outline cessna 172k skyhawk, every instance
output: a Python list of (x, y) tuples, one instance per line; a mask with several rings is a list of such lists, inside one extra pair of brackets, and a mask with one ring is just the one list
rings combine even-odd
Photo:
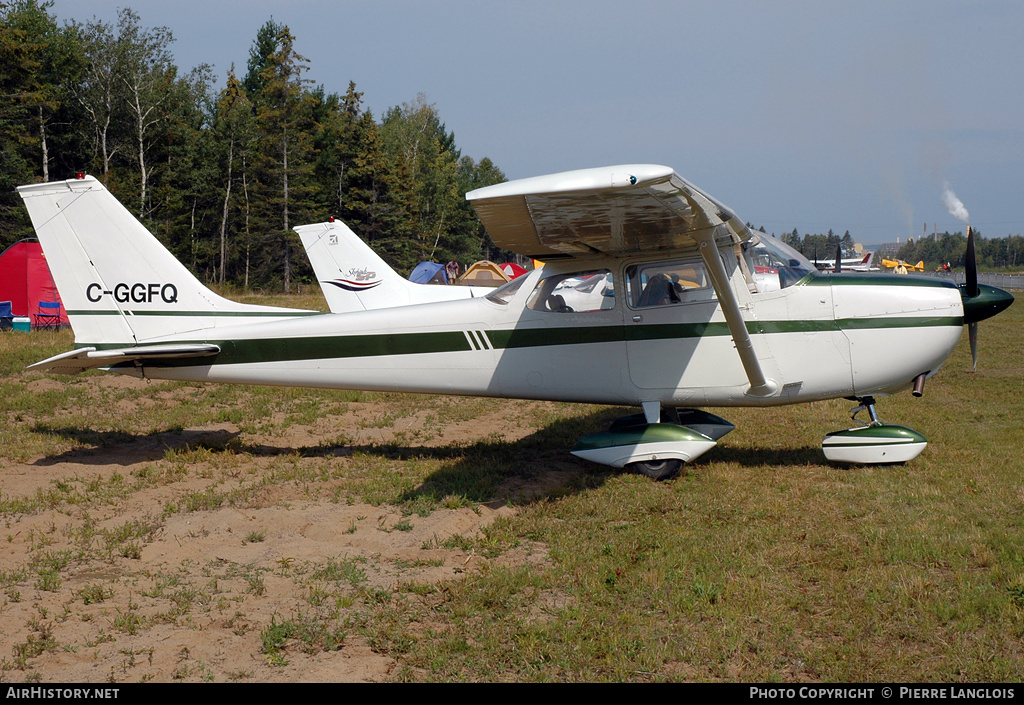
[[(821, 274), (798, 253), (746, 227), (732, 211), (664, 166), (630, 165), (562, 173), (498, 184), (466, 194), (497, 246), (545, 261), (545, 266), (479, 297), (331, 313), (238, 304), (214, 294), (183, 266), (93, 177), (19, 187), (74, 328), (77, 348), (32, 365), (32, 369), (72, 374), (93, 368), (148, 378), (521, 398), (638, 406), (643, 413), (620, 419), (606, 431), (582, 438), (572, 452), (580, 457), (664, 479), (709, 448), (733, 426), (722, 418), (692, 407), (771, 406), (841, 397), (855, 401), (872, 419), (860, 427), (829, 434), (822, 443), (826, 458), (843, 462), (902, 462), (917, 456), (926, 444), (923, 435), (877, 421), (874, 397), (922, 386), (954, 349), (962, 328), (995, 314), (1013, 302), (1005, 291), (977, 284), (975, 273), (961, 289), (944, 281), (903, 276)], [(373, 281), (351, 280), (365, 289)]]

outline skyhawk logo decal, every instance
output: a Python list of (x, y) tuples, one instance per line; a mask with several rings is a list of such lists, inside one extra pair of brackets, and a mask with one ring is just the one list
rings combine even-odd
[(348, 291), (357, 292), (369, 290), (381, 284), (382, 280), (379, 279), (372, 281), (376, 276), (376, 272), (367, 270), (366, 268), (354, 268), (349, 270), (347, 279), (339, 279), (322, 282), (333, 285)]
[(342, 279), (336, 279), (338, 280), (325, 281), (324, 283), (333, 285), (348, 291), (357, 292), (365, 291), (373, 288), (382, 283), (380, 280), (369, 282), (358, 282)]

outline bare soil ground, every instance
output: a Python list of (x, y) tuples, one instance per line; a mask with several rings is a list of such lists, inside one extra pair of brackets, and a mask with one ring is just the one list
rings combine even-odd
[[(100, 433), (94, 443), (12, 461), (1, 457), (0, 492), (6, 507), (0, 534), (0, 665), (0, 681), (80, 683), (166, 681), (385, 681), (395, 678), (396, 660), (373, 640), (374, 630), (386, 629), (388, 602), (395, 599), (431, 601), (438, 585), (502, 564), (546, 561), (544, 546), (523, 546), (490, 557), (473, 545), (491, 523), (515, 510), (504, 504), (453, 503), (418, 513), (389, 503), (354, 501), (346, 483), (346, 467), (358, 461), (356, 450), (417, 436), (416, 446), (442, 448), (497, 435), (508, 441), (536, 430), (528, 424), (509, 429), (509, 403), (520, 418), (544, 404), (502, 401), (472, 418), (437, 426), (425, 410), (382, 423), (380, 402), (346, 403), (344, 413), (307, 424), (272, 425), (266, 433), (246, 433), (233, 423), (207, 423), (168, 433)], [(120, 397), (116, 411), (129, 418), (148, 405), (189, 404), (187, 388), (147, 394), (145, 381), (115, 375), (90, 377), (88, 393), (100, 398), (111, 388), (141, 393)], [(27, 383), (33, 394), (62, 388), (63, 381), (43, 378)], [(321, 449), (323, 434), (344, 429), (348, 444)], [(537, 487), (506, 488), (514, 496), (544, 488), (545, 478), (537, 477)], [(14, 511), (22, 499), (30, 509)], [(387, 458), (377, 458), (385, 474)]]

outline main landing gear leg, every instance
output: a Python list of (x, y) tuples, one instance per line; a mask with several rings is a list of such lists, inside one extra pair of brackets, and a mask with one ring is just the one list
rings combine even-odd
[[(858, 427), (827, 434), (822, 444), (823, 452), (828, 460), (836, 462), (858, 464), (889, 464), (906, 462), (915, 458), (923, 451), (928, 442), (923, 435), (909, 428), (882, 423), (879, 419), (875, 407), (875, 398), (868, 396), (855, 398), (859, 405), (851, 411), (851, 418), (862, 425)], [(871, 422), (858, 421), (857, 415), (866, 409)]]
[(882, 425), (878, 418), (875, 407), (875, 399), (870, 396), (867, 397), (857, 398), (859, 405), (852, 410), (851, 417), (854, 421), (857, 421), (857, 414), (867, 409), (871, 421), (866, 426), (877, 426)]

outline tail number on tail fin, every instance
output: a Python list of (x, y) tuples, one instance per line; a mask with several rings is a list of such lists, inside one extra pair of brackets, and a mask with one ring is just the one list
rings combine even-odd
[(91, 283), (86, 289), (86, 296), (89, 301), (95, 303), (100, 301), (103, 296), (111, 296), (117, 303), (153, 303), (159, 299), (168, 304), (178, 303), (178, 292), (176, 286), (170, 283), (163, 284), (155, 283), (134, 283), (130, 284), (122, 282), (117, 284), (110, 290), (104, 290), (99, 283)]

